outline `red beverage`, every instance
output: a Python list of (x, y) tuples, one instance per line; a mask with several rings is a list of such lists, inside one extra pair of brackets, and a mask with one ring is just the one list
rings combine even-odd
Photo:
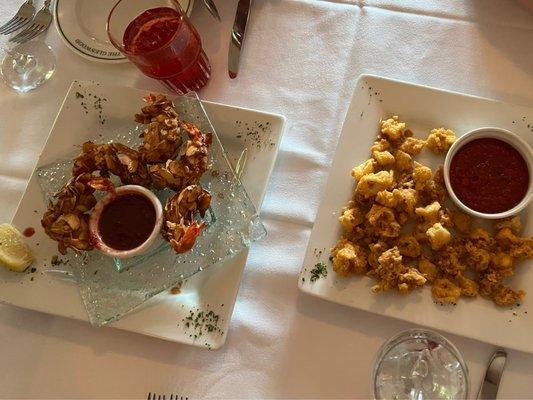
[[(170, 89), (181, 94), (198, 90), (206, 84), (210, 76), (210, 64), (202, 48), (200, 38), (196, 30), (184, 14), (175, 1), (162, 1), (171, 6), (156, 7), (142, 11), (123, 29), (113, 29), (114, 14), (119, 14), (118, 6), (126, 7), (123, 3), (130, 5), (139, 1), (129, 2), (122, 0), (112, 9), (108, 22), (108, 33), (114, 45), (118, 48), (146, 75), (161, 81)], [(133, 11), (128, 9), (123, 11), (126, 15), (116, 17), (115, 25), (125, 25), (122, 21)], [(116, 43), (115, 35), (122, 32), (122, 43)], [(154, 3), (145, 0), (144, 5)]]

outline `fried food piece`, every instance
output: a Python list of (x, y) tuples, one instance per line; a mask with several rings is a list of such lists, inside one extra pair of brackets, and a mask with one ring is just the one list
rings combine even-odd
[(392, 208), (398, 211), (398, 213), (404, 214), (407, 216), (413, 215), (417, 201), (416, 192), (414, 189), (394, 189), (392, 192), (387, 190), (381, 191), (377, 193), (375, 200), (378, 203), (387, 207)]
[(448, 209), (447, 208), (439, 210), (438, 217), (438, 221), (448, 230), (454, 227), (452, 218), (451, 213), (452, 212)]
[(499, 251), (497, 252), (491, 256), (490, 262), (492, 266), (496, 269), (510, 269), (513, 267), (514, 261), (513, 257), (509, 254), (504, 253), (503, 251)]
[(118, 176), (123, 184), (134, 184), (149, 187), (152, 182), (145, 165), (141, 160), (141, 156), (139, 152), (124, 145), (119, 143), (103, 144), (96, 144), (90, 141), (86, 141), (82, 146), (82, 152), (78, 157), (74, 159), (72, 174), (74, 176), (99, 171), (102, 177), (109, 177), (110, 173)]
[(454, 142), (456, 137), (454, 132), (452, 130), (443, 128), (439, 128), (435, 129), (432, 129), (431, 132), (426, 141), (427, 147), (433, 152), (437, 154), (442, 154), (446, 152)]
[(141, 135), (143, 143), (139, 148), (139, 152), (144, 162), (149, 164), (158, 163), (165, 163), (167, 160), (175, 158), (182, 143), (180, 124), (180, 120), (172, 102), (163, 95), (158, 95), (150, 94), (142, 99), (148, 104), (141, 109), (141, 113), (135, 115), (135, 121), (144, 124), (148, 124), (148, 126)]
[(460, 287), (461, 291), (461, 295), (469, 297), (474, 297), (478, 295), (479, 289), (479, 285), (473, 280), (468, 278), (461, 274), (458, 274), (456, 279), (457, 279), (458, 286)]
[(372, 156), (380, 166), (385, 166), (390, 165), (395, 163), (395, 159), (394, 157), (389, 151), (385, 150), (386, 151), (374, 151), (372, 152)]
[(393, 195), (397, 203), (396, 208), (398, 211), (403, 212), (410, 216), (414, 215), (416, 205), (417, 201), (417, 195), (415, 190), (406, 188), (404, 189), (393, 189)]
[(358, 274), (362, 274), (366, 273), (367, 267), (367, 255), (364, 249), (359, 245), (352, 243), (345, 239), (341, 239), (332, 250), (331, 253), (333, 257), (333, 268), (335, 272), (342, 276), (347, 276), (352, 273)]
[(434, 264), (425, 257), (423, 256), (419, 258), (418, 263), (418, 269), (423, 275), (427, 280), (427, 281), (431, 283), (432, 282), (436, 279), (438, 274), (438, 270), (435, 264)]
[(149, 171), (154, 187), (159, 190), (163, 189), (167, 187), (178, 192), (188, 186), (197, 184), (199, 180), (208, 167), (208, 150), (212, 139), (210, 135), (203, 134), (198, 128), (191, 124), (186, 123), (182, 123), (181, 127), (188, 133), (189, 139), (181, 151), (179, 160), (168, 160), (163, 164), (155, 164), (150, 166)]
[(512, 269), (499, 270), (501, 269), (487, 268), (480, 276), (478, 280), (480, 292), (483, 296), (490, 297), (497, 287), (501, 285), (503, 280), (507, 277), (512, 275)]
[(390, 149), (391, 148), (391, 144), (385, 139), (381, 137), (377, 137), (379, 138), (374, 142), (370, 148), (370, 152), (371, 154), (375, 152), (382, 152)]
[(409, 137), (405, 139), (405, 141), (400, 145), (399, 149), (413, 157), (414, 156), (418, 155), (422, 150), (426, 144), (426, 141), (419, 139), (411, 137)]
[(528, 259), (533, 258), (533, 238), (523, 238), (518, 244), (514, 244), (511, 248), (510, 254), (514, 258), (520, 260)]
[(383, 171), (379, 171), (381, 172), (367, 174), (362, 176), (359, 181), (356, 188), (356, 193), (367, 199), (375, 196), (379, 191), (386, 190), (391, 188), (393, 184), (393, 172)]
[(378, 236), (386, 238), (397, 237), (399, 234), (401, 228), (396, 219), (393, 210), (387, 207), (382, 206), (377, 204), (374, 204), (366, 216), (368, 224), (372, 227), (374, 231)]
[(448, 243), (451, 239), (451, 233), (439, 223), (434, 223), (426, 232), (430, 245), (433, 250), (438, 250)]
[(434, 201), (434, 202), (430, 204), (425, 207), (419, 207), (415, 209), (415, 214), (419, 217), (426, 221), (430, 222), (431, 221), (438, 221), (439, 217), (439, 210), (441, 209), (441, 205), (438, 201)]
[(400, 141), (404, 137), (404, 133), (406, 128), (406, 124), (399, 121), (399, 116), (393, 116), (385, 120), (380, 121), (381, 134), (386, 138), (394, 142)]
[(377, 168), (377, 164), (376, 160), (372, 159), (369, 159), (364, 162), (358, 166), (353, 168), (351, 172), (351, 175), (358, 181), (365, 175), (371, 174), (374, 173), (376, 166)]
[(507, 227), (505, 227), (498, 231), (495, 237), (495, 239), (502, 247), (509, 248), (511, 245), (520, 243), (520, 238), (513, 234), (511, 229)]
[(88, 251), (93, 249), (90, 238), (89, 225), (89, 215), (85, 213), (92, 209), (96, 203), (96, 199), (94, 195), (95, 190), (101, 190), (108, 191), (113, 189), (112, 183), (105, 178), (96, 176), (87, 173), (71, 178), (56, 195), (56, 201), (50, 203), (47, 210), (42, 217), (41, 223), (47, 235), (52, 239), (58, 242), (58, 251), (62, 254), (66, 254), (68, 248)]
[(390, 272), (384, 267), (380, 265), (375, 269), (368, 273), (374, 276), (379, 282), (370, 289), (374, 293), (385, 292), (394, 289), (398, 287), (398, 274), (394, 272), (394, 267), (390, 268)]
[(415, 162), (415, 173), (413, 174), (415, 182), (415, 188), (418, 192), (418, 196), (422, 201), (425, 204), (435, 201), (443, 202), (447, 194), (444, 182), (442, 169), (440, 166), (432, 176), (431, 169)]
[(403, 294), (409, 294), (413, 289), (418, 288), (424, 286), (427, 280), (417, 269), (413, 268), (409, 268), (406, 272), (401, 274), (399, 278), (399, 282), (398, 287), (399, 292)]
[(521, 290), (517, 291), (514, 290), (508, 286), (502, 285), (498, 285), (490, 294), (490, 298), (497, 304), (501, 306), (507, 306), (515, 304), (523, 299), (525, 292)]
[(354, 202), (350, 202), (347, 207), (344, 208), (340, 217), (339, 218), (339, 222), (346, 232), (353, 232), (355, 228), (363, 222), (365, 218), (365, 214), (359, 207), (354, 204)]
[(451, 276), (455, 276), (465, 270), (465, 265), (461, 262), (461, 258), (462, 254), (460, 246), (455, 244), (453, 245), (449, 245), (437, 252), (434, 252), (434, 260), (435, 265), (439, 268), (439, 270)]
[(194, 245), (197, 238), (205, 226), (205, 222), (200, 223), (195, 220), (196, 215), (204, 216), (211, 202), (211, 194), (199, 186), (195, 185), (190, 185), (180, 192), (175, 194), (167, 200), (164, 210), (164, 221), (162, 233), (163, 238), (168, 241), (176, 253), (183, 253), (190, 250)]
[(508, 228), (513, 234), (517, 235), (521, 232), (522, 224), (519, 216), (512, 216), (514, 217), (509, 217), (504, 219), (496, 220), (494, 223), (494, 227), (496, 231), (499, 231), (505, 228)]
[(398, 240), (397, 246), (401, 255), (406, 256), (414, 258), (419, 257), (421, 253), (421, 247), (416, 238), (412, 235), (408, 234), (409, 235), (401, 235)]
[(441, 303), (447, 304), (452, 303), (456, 303), (461, 294), (461, 288), (457, 286), (454, 282), (447, 278), (437, 278), (433, 283), (431, 291), (433, 296), (435, 300)]
[(400, 171), (409, 171), (413, 168), (413, 164), (411, 156), (407, 153), (401, 150), (397, 150), (394, 154), (395, 163), (395, 167)]
[(453, 211), (455, 212), (451, 213), (452, 219), (455, 229), (461, 233), (465, 234), (469, 234), (471, 229), (471, 227), (472, 217), (469, 215), (465, 213), (458, 211)]
[(422, 189), (432, 178), (432, 172), (430, 168), (419, 163), (415, 161), (414, 164), (413, 176), (413, 180), (415, 184), (415, 189), (418, 190)]
[(392, 191), (387, 190), (383, 190), (379, 192), (378, 192), (375, 199), (376, 202), (384, 206), (391, 208), (393, 208), (397, 206), (397, 199), (394, 195)]
[(369, 265), (373, 268), (378, 268), (379, 266), (379, 261), (378, 261), (381, 254), (387, 250), (388, 250), (388, 247), (385, 242), (379, 241), (378, 242), (370, 243), (368, 247), (369, 247), (370, 252), (368, 257), (368, 261)]
[(392, 289), (396, 289), (402, 293), (407, 293), (417, 287), (421, 287), (425, 284), (426, 280), (415, 268), (408, 268), (402, 264), (402, 257), (397, 247), (394, 247), (381, 253), (378, 259), (377, 267), (376, 267), (368, 273), (377, 278), (380, 282), (372, 288), (373, 292), (387, 291)]
[(483, 247), (477, 247), (475, 241), (469, 240), (464, 244), (465, 256), (465, 261), (468, 266), (475, 271), (479, 272), (484, 270), (488, 267), (491, 257), (489, 252)]
[(481, 248), (488, 250), (494, 245), (495, 241), (491, 234), (486, 230), (482, 228), (477, 228), (472, 230), (469, 236), (470, 240), (474, 243), (476, 247)]
[(413, 228), (412, 233), (419, 243), (429, 243), (428, 238), (426, 233), (429, 228), (431, 228), (434, 223), (433, 221), (419, 221), (419, 222), (415, 224)]

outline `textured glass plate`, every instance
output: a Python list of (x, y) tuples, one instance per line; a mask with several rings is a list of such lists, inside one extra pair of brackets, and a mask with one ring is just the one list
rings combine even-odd
[[(76, 252), (69, 250), (68, 255), (64, 257), (79, 285), (80, 292), (91, 323), (97, 326), (104, 325), (121, 317), (155, 295), (188, 277), (210, 266), (233, 256), (249, 246), (251, 242), (264, 236), (266, 232), (258, 217), (256, 210), (240, 181), (235, 175), (222, 146), (197, 96), (183, 96), (174, 100), (175, 107), (181, 119), (195, 124), (204, 132), (213, 132), (213, 142), (210, 148), (210, 165), (199, 183), (213, 195), (210, 211), (206, 217), (209, 225), (202, 233), (191, 251), (179, 255), (173, 252), (167, 243), (161, 240), (155, 244), (148, 253), (126, 260), (122, 260), (123, 265), (117, 265), (116, 260), (97, 251), (85, 252)], [(47, 200), (50, 200), (57, 191), (69, 178), (72, 165), (72, 157), (40, 168), (37, 172), (41, 188)], [(133, 123), (117, 131), (101, 133), (93, 140), (100, 143), (119, 142), (135, 148), (142, 142), (138, 135), (143, 127)], [(165, 190), (157, 192), (158, 197), (164, 201), (171, 193)]]

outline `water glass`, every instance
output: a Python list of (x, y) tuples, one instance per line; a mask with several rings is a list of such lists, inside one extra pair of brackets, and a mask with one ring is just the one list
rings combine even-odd
[(388, 340), (381, 348), (378, 353), (373, 372), (374, 394), (375, 399), (388, 399), (430, 400), (444, 399), (449, 400), (466, 399), (468, 395), (469, 384), (467, 367), (461, 355), (455, 346), (440, 334), (426, 330), (415, 329), (402, 332)]

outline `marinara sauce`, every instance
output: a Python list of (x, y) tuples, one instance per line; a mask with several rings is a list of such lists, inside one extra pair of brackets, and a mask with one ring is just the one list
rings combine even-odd
[(456, 196), (463, 204), (476, 211), (491, 214), (507, 211), (517, 205), (527, 193), (530, 182), (530, 177), (527, 164), (520, 152), (509, 144), (501, 140), (492, 138), (481, 138), (469, 142), (459, 149), (453, 157), (450, 166), (450, 183)]

